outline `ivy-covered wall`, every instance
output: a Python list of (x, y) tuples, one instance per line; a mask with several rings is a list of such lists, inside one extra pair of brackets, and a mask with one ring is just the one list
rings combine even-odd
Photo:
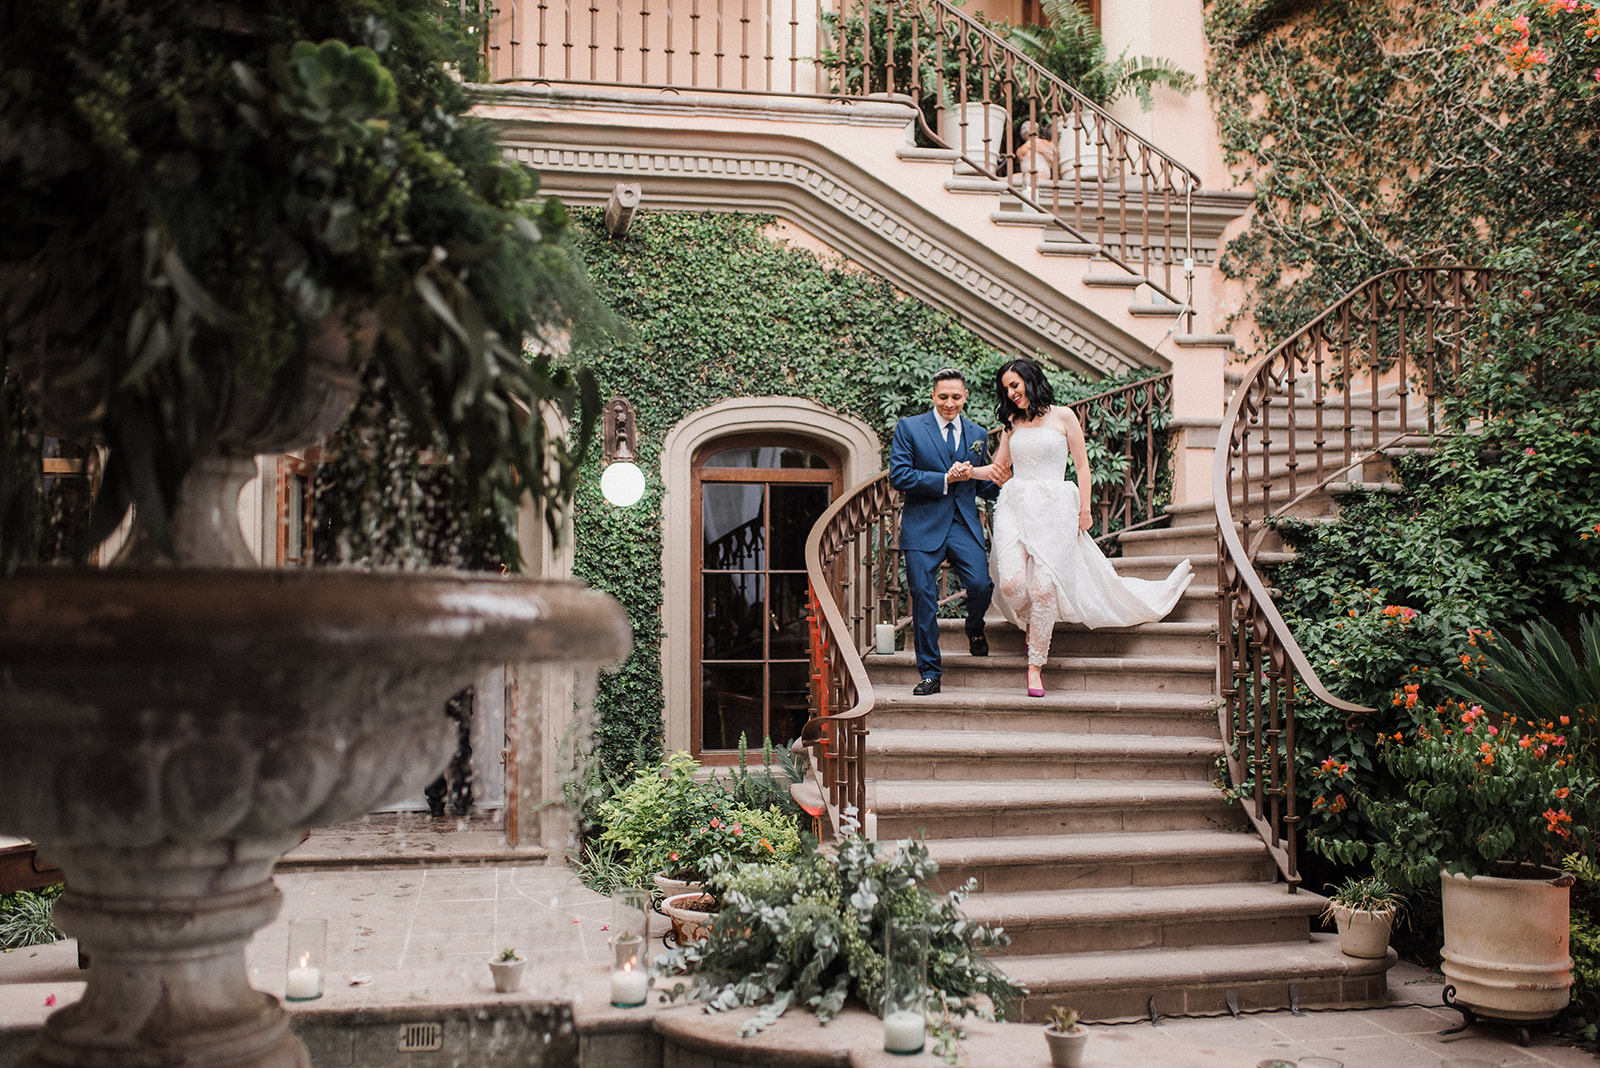
[[(630, 509), (612, 508), (599, 495), (600, 456), (594, 455), (583, 472), (573, 508), (576, 577), (615, 596), (625, 606), (634, 629), (634, 651), (619, 672), (602, 680), (596, 706), (596, 742), (603, 764), (620, 768), (638, 751), (658, 752), (662, 738), (661, 589), (662, 507), (659, 462), (663, 437), (684, 416), (728, 397), (786, 395), (806, 398), (869, 422), (886, 444), (896, 418), (925, 407), (931, 372), (947, 364), (978, 372), (1004, 357), (946, 314), (896, 292), (882, 278), (768, 238), (769, 216), (641, 213), (625, 239), (607, 238), (596, 211), (577, 211), (582, 255), (604, 299), (635, 329), (632, 340), (582, 355), (598, 377), (601, 397), (626, 396), (637, 414), (639, 463), (651, 478), (646, 497)], [(975, 391), (967, 411), (982, 424), (993, 402)]]
[[(641, 213), (624, 239), (608, 238), (597, 210), (575, 211), (581, 254), (600, 293), (633, 330), (632, 338), (579, 354), (597, 376), (602, 402), (617, 394), (630, 400), (637, 418), (639, 462), (651, 481), (641, 502), (623, 510), (606, 505), (597, 488), (602, 465), (597, 453), (583, 469), (574, 503), (575, 576), (622, 602), (634, 628), (634, 651), (617, 673), (602, 679), (596, 703), (596, 744), (602, 768), (622, 768), (638, 753), (653, 757), (662, 745), (663, 678), (661, 662), (663, 517), (659, 460), (664, 437), (683, 417), (727, 398), (782, 395), (804, 398), (866, 421), (886, 447), (897, 419), (928, 409), (932, 373), (947, 365), (963, 368), (971, 390), (966, 413), (983, 426), (994, 425), (994, 373), (1012, 355), (996, 350), (943, 312), (898, 292), (879, 276), (774, 237), (775, 219), (766, 215)], [(1110, 386), (1111, 380), (1091, 382), (1060, 369), (1049, 370), (1058, 398), (1071, 401)], [(1097, 481), (1112, 477), (1115, 456), (1090, 445)], [(1136, 370), (1126, 382), (1149, 374)]]
[[(1547, 11), (1545, 4), (1498, 2), (1481, 14), (1482, 0), (1374, 4), (1363, 0), (1211, 0), (1207, 7), (1208, 82), (1228, 162), (1258, 195), (1252, 223), (1224, 251), (1221, 270), (1244, 285), (1243, 317), (1255, 321), (1263, 346), (1282, 340), (1362, 279), (1391, 267), (1439, 262), (1475, 263), (1540, 222), (1575, 210), (1591, 218), (1600, 204), (1600, 169), (1594, 166), (1600, 107), (1584, 11)], [(1512, 18), (1521, 11), (1530, 17), (1543, 62), (1520, 61)]]

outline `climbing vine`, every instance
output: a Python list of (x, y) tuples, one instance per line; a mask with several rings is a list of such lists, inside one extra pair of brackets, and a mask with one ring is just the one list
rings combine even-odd
[[(1480, 0), (1447, 0), (1432, 4), (1371, 4), (1348, 0), (1211, 0), (1206, 18), (1211, 57), (1208, 81), (1228, 162), (1256, 192), (1255, 213), (1246, 231), (1229, 243), (1220, 262), (1224, 274), (1247, 285), (1240, 321), (1253, 321), (1262, 345), (1281, 340), (1366, 276), (1392, 267), (1433, 262), (1482, 262), (1496, 249), (1527, 236), (1533, 224), (1574, 211), (1591, 219), (1600, 203), (1600, 171), (1592, 165), (1600, 119), (1592, 39), (1585, 37), (1589, 4), (1542, 0), (1496, 4), (1480, 15)], [(1519, 60), (1517, 16), (1525, 19), (1542, 62)]]

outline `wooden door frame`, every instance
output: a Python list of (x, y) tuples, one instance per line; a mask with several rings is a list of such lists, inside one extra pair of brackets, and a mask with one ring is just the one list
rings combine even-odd
[[(830, 503), (844, 491), (844, 459), (830, 442), (787, 431), (737, 431), (705, 441), (696, 447), (690, 469), (690, 675), (690, 753), (704, 766), (728, 766), (738, 759), (732, 750), (703, 751), (703, 679), (703, 552), (702, 485), (706, 482), (766, 485), (777, 481), (828, 486)], [(820, 456), (830, 465), (827, 473), (814, 468), (793, 469), (775, 468), (712, 468), (708, 478), (704, 462), (716, 453), (740, 447), (797, 448)], [(762, 510), (766, 518), (764, 533), (770, 532), (770, 508)], [(766, 587), (765, 597), (770, 597), (770, 587)], [(760, 480), (749, 476), (761, 473)], [(764, 708), (769, 697), (763, 694)], [(831, 478), (816, 477), (826, 473)]]

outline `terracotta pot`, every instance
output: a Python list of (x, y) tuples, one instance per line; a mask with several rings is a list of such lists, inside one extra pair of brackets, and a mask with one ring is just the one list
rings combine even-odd
[(521, 959), (509, 960), (492, 959), (489, 963), (496, 991), (502, 993), (512, 993), (521, 989), (526, 961)]
[(662, 911), (671, 919), (675, 938), (679, 945), (709, 936), (714, 913), (694, 906), (709, 905), (715, 900), (709, 895), (696, 890), (667, 897), (662, 904)]
[(1572, 962), (1569, 954), (1571, 874), (1540, 866), (1529, 878), (1441, 873), (1444, 938), (1442, 971), (1453, 990), (1453, 1000), (1486, 1016), (1509, 1020), (1542, 1020), (1551, 1017), (1569, 1004)]
[(1045, 1035), (1049, 1049), (1053, 1068), (1078, 1068), (1083, 1062), (1084, 1052), (1090, 1031), (1080, 1026), (1073, 1031), (1061, 1032), (1049, 1027), (1045, 1028)]
[(1362, 959), (1381, 959), (1387, 955), (1394, 917), (1393, 911), (1375, 911), (1354, 909), (1335, 903), (1330, 906), (1339, 935), (1341, 952), (1345, 955)]

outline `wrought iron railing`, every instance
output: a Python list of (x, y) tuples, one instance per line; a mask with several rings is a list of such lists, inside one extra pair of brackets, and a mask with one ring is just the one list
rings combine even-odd
[[(862, 98), (892, 96), (917, 104), (920, 141), (953, 152), (977, 176), (987, 177), (1076, 242), (1145, 282), (1179, 306), (1189, 304), (1183, 263), (1193, 252), (1192, 196), (1200, 184), (1197, 174), (1110, 116), (1107, 112), (945, 0), (812, 0), (502, 0), (485, 48), (493, 82), (569, 83), (659, 89)], [(1044, 131), (1058, 154), (1058, 171), (1023, 186), (1017, 150), (1032, 147), (1022, 136), (1025, 121)]]
[[(884, 471), (848, 491), (819, 518), (807, 539), (806, 554), (810, 601), (811, 719), (801, 737), (812, 747), (815, 772), (835, 827), (846, 808), (853, 808), (866, 824), (868, 720), (876, 699), (863, 657), (874, 644), (877, 624), (886, 622), (901, 632), (911, 625), (910, 593), (903, 580), (899, 548), (900, 498)], [(1091, 434), (1093, 457), (1120, 474), (1117, 482), (1096, 485), (1101, 542), (1160, 520), (1159, 494), (1166, 457), (1161, 435), (1170, 411), (1170, 375), (1159, 375), (1071, 403), (1083, 425), (1098, 429)], [(941, 605), (959, 598), (947, 570), (941, 573), (939, 595)]]
[(1276, 608), (1256, 563), (1271, 545), (1272, 518), (1322, 506), (1332, 483), (1369, 481), (1386, 467), (1388, 451), (1423, 441), (1438, 429), (1438, 403), (1483, 342), (1481, 310), (1496, 275), (1484, 269), (1458, 267), (1393, 269), (1359, 285), (1307, 326), (1247, 367), (1224, 417), (1215, 453), (1214, 496), (1219, 542), (1219, 720), (1233, 785), (1242, 791), (1245, 811), (1266, 843), (1292, 892), (1298, 887), (1295, 711), (1306, 695), (1354, 718), (1372, 710), (1329, 694)]

